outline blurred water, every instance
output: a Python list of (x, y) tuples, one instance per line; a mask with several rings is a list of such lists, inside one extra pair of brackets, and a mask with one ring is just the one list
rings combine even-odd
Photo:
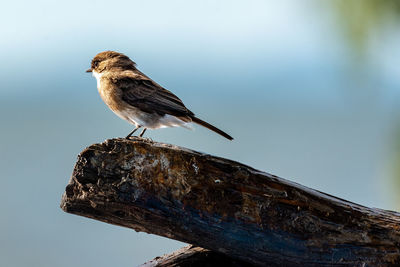
[(71, 173), (77, 154), (86, 146), (109, 138), (125, 136), (132, 127), (114, 115), (99, 99), (94, 78), (84, 72), (93, 56), (102, 50), (111, 49), (125, 53), (138, 63), (140, 69), (162, 85), (176, 93), (198, 116), (218, 126), (236, 138), (231, 143), (198, 126), (194, 132), (183, 129), (166, 129), (146, 132), (154, 140), (171, 143), (240, 161), (251, 166), (361, 204), (388, 209), (396, 209), (396, 190), (393, 180), (393, 162), (397, 162), (393, 148), (395, 143), (399, 116), (399, 71), (395, 56), (400, 54), (399, 31), (394, 27), (377, 32), (370, 40), (362, 59), (355, 56), (332, 10), (313, 1), (252, 1), (246, 4), (234, 1), (188, 3), (183, 1), (147, 1), (81, 3), (40, 2), (9, 2), (0, 14), (0, 22), (7, 26), (0, 29), (1, 86), (0, 91), (0, 168), (1, 172), (0, 205), (2, 212), (0, 223), (0, 266), (134, 266), (154, 257), (181, 247), (182, 243), (62, 213), (59, 207), (60, 199)]

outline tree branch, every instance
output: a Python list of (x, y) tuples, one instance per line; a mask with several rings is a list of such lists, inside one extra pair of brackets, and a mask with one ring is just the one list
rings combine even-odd
[(254, 265), (238, 260), (233, 259), (221, 253), (215, 252), (202, 248), (189, 245), (178, 250), (170, 254), (167, 254), (156, 258), (138, 267), (169, 267), (173, 266), (186, 267), (219, 267), (223, 266), (238, 267), (254, 267)]
[(400, 215), (395, 212), (369, 208), (343, 200), (227, 159), (220, 158), (178, 147), (136, 138), (132, 140), (114, 139), (88, 147), (79, 156), (61, 204), (64, 211), (141, 231), (175, 239), (209, 249), (252, 264), (276, 266), (327, 266), (363, 266), (363, 264), (377, 266), (400, 265)]

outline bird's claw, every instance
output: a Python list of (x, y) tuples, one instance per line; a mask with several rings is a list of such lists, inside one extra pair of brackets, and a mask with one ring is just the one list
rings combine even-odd
[(147, 137), (138, 137), (140, 138), (147, 142), (149, 142), (153, 143), (154, 142), (151, 138)]
[(126, 137), (125, 138), (125, 139), (130, 140), (140, 140), (138, 139), (148, 142), (154, 142), (151, 138), (147, 137), (133, 136), (128, 136)]

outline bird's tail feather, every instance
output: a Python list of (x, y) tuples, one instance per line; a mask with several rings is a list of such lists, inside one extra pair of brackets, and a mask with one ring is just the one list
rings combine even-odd
[(230, 140), (233, 140), (233, 138), (229, 135), (223, 131), (208, 123), (196, 117), (192, 117), (192, 121), (213, 131)]

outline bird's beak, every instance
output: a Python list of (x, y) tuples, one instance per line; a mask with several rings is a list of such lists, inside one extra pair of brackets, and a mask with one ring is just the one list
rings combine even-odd
[(89, 69), (85, 71), (88, 73), (92, 72), (92, 69), (90, 67)]

